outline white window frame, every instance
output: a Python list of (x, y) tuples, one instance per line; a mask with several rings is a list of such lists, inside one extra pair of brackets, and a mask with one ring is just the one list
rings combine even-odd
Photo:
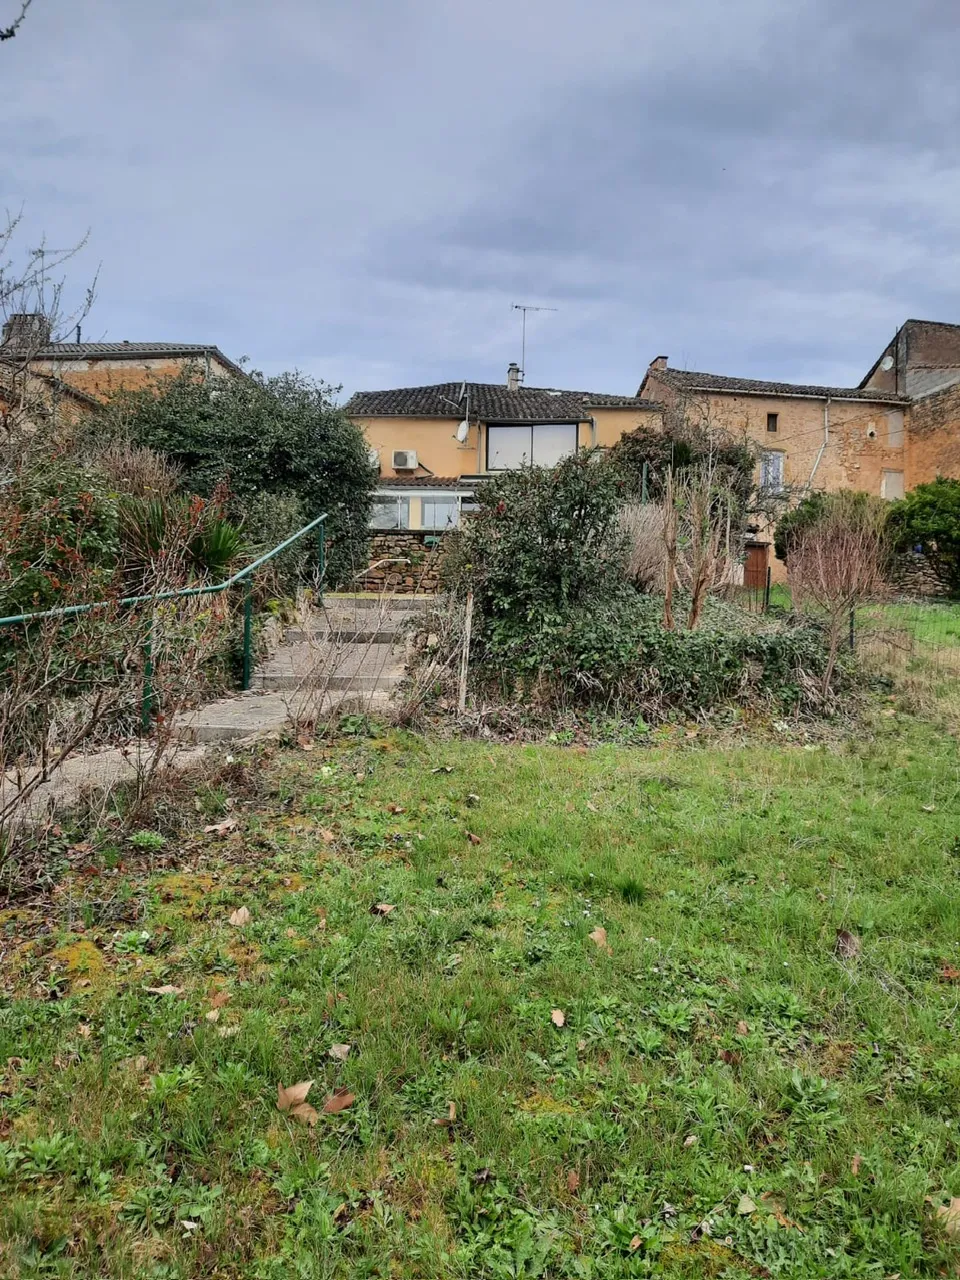
[[(472, 490), (426, 489), (411, 488), (403, 490), (377, 490), (374, 494), (374, 502), (383, 504), (396, 499), (398, 506), (398, 520), (406, 519), (406, 523), (401, 523), (389, 529), (385, 529), (370, 525), (371, 532), (413, 532), (436, 533), (458, 526), (461, 521), (464, 502), (473, 503), (474, 495)], [(428, 528), (423, 525), (423, 504), (427, 501), (456, 503), (456, 525), (445, 525), (441, 530)], [(419, 499), (421, 503), (421, 523), (418, 529), (410, 529), (410, 499)]]
[(375, 532), (391, 532), (408, 531), (410, 527), (410, 516), (409, 495), (397, 493), (379, 491), (374, 493), (374, 509), (378, 506), (388, 508), (391, 502), (396, 502), (396, 523), (389, 526), (376, 525), (372, 523), (368, 527)]
[[(760, 468), (760, 491), (764, 493), (777, 493), (782, 492), (785, 485), (784, 477), (785, 465), (785, 452), (781, 450), (767, 449), (761, 453)], [(772, 480), (769, 475), (770, 465), (774, 460), (778, 460), (776, 470), (778, 474)]]
[(493, 473), (517, 469), (517, 467), (496, 467), (491, 463), (495, 451), (491, 446), (491, 437), (499, 430), (527, 430), (530, 436), (529, 454), (524, 456), (524, 461), (519, 465), (534, 466), (542, 465), (555, 466), (556, 462), (545, 464), (539, 463), (536, 456), (535, 434), (536, 428), (562, 428), (572, 433), (572, 447), (561, 457), (576, 453), (579, 442), (579, 424), (568, 421), (536, 421), (532, 422), (506, 422), (488, 423), (486, 431), (486, 457), (487, 471)]

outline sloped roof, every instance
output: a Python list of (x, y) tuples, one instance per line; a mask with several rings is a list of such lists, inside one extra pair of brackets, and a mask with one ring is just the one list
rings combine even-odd
[(523, 388), (513, 391), (500, 384), (450, 382), (426, 386), (356, 393), (345, 406), (346, 415), (356, 417), (406, 416), (454, 419), (465, 414), (468, 394), (471, 416), (486, 421), (581, 421), (589, 417), (591, 408), (620, 408), (646, 410), (659, 408), (655, 402), (635, 396), (622, 396), (545, 388)]
[(138, 360), (164, 358), (201, 360), (209, 356), (217, 360), (238, 373), (243, 373), (242, 369), (222, 353), (217, 346), (210, 344), (192, 344), (157, 342), (72, 342), (50, 343), (36, 350), (30, 350), (30, 360), (63, 362), (94, 359), (123, 359)]
[(786, 397), (790, 396), (863, 400), (875, 402), (908, 403), (908, 397), (898, 393), (858, 387), (854, 388), (832, 387), (741, 378), (665, 367), (661, 369), (652, 369), (648, 373), (680, 391), (709, 391), (751, 394), (762, 394)]

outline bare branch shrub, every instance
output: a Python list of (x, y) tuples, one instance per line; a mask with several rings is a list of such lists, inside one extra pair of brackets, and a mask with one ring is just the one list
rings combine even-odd
[(624, 506), (619, 515), (619, 525), (624, 537), (626, 548), (625, 570), (627, 577), (642, 590), (650, 592), (663, 590), (666, 555), (664, 540), (664, 509), (660, 503), (646, 503), (632, 502)]
[(793, 601), (798, 610), (822, 617), (826, 631), (828, 655), (822, 681), (824, 697), (829, 691), (841, 644), (852, 610), (864, 603), (881, 599), (887, 591), (885, 572), (889, 554), (885, 526), (887, 511), (882, 501), (864, 502), (859, 496), (841, 493), (831, 496), (820, 517), (801, 533), (791, 551), (789, 573)]

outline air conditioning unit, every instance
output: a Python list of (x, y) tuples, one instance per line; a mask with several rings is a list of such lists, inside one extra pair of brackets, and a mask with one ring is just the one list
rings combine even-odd
[(393, 450), (392, 463), (394, 471), (411, 470), (416, 470), (418, 465), (417, 452), (412, 450)]

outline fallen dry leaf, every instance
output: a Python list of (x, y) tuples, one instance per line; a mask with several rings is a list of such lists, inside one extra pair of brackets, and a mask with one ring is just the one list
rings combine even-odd
[(572, 1194), (578, 1190), (580, 1185), (580, 1174), (575, 1170), (570, 1170), (567, 1175), (566, 1183), (568, 1192)]
[(551, 1020), (554, 1025), (559, 1028), (563, 1027), (565, 1024), (565, 1016), (562, 1010), (558, 1009), (554, 1009), (551, 1013)]
[(636, 1235), (630, 1240), (629, 1247), (630, 1251), (633, 1252), (640, 1248), (643, 1242), (641, 1236)]
[(221, 836), (225, 835), (236, 828), (238, 824), (236, 818), (231, 816), (218, 823), (208, 825), (203, 828), (204, 834), (211, 834)]
[(851, 1162), (851, 1171), (854, 1176), (858, 1176), (862, 1162), (862, 1158), (860, 1154), (855, 1154)]
[(740, 1064), (742, 1060), (742, 1055), (734, 1050), (724, 1048), (719, 1051), (719, 1059), (728, 1065), (734, 1066)]
[(741, 1020), (737, 1024), (736, 1030), (738, 1035), (745, 1036), (749, 1034), (749, 1027), (747, 1023)]
[(215, 1008), (207, 1011), (204, 1019), (210, 1023), (215, 1023), (219, 1021), (221, 1009)]
[(152, 994), (163, 995), (178, 995), (182, 993), (183, 988), (169, 984), (165, 984), (157, 987), (146, 987), (145, 991)]
[(244, 926), (251, 922), (252, 916), (249, 910), (246, 906), (241, 906), (234, 911), (228, 918), (228, 923), (233, 926), (240, 927)]
[(431, 769), (432, 774), (446, 773), (448, 774), (453, 771), (453, 767), (449, 765), (444, 765)]
[(861, 954), (861, 941), (857, 936), (846, 930), (838, 929), (836, 933), (835, 952), (842, 959), (855, 959)]
[(947, 1206), (937, 1206), (936, 1214), (946, 1234), (953, 1238), (960, 1237), (960, 1197), (953, 1197)]
[(481, 842), (481, 838), (476, 834), (471, 832), (467, 832), (467, 837), (469, 841), (472, 845), (479, 845)]
[(391, 803), (386, 806), (387, 810), (390, 814), (397, 815), (404, 813), (404, 807), (395, 803)]
[(345, 1061), (349, 1055), (352, 1046), (348, 1043), (333, 1044), (328, 1051), (328, 1055), (336, 1061)]
[(698, 1135), (692, 1134), (686, 1137), (683, 1144), (684, 1148), (689, 1148), (697, 1144), (699, 1140)]
[(82, 1038), (88, 1039), (91, 1037), (93, 1029), (91, 1025), (86, 1023), (79, 1023), (77, 1029)]
[(740, 1197), (737, 1207), (737, 1213), (742, 1216), (747, 1216), (752, 1214), (757, 1211), (757, 1204), (747, 1195), (745, 1194)]
[(599, 948), (606, 951), (608, 955), (612, 955), (612, 948), (608, 945), (606, 929), (602, 927), (596, 927), (588, 936), (595, 944)]
[(795, 1229), (803, 1235), (803, 1228), (785, 1214), (783, 1207), (771, 1192), (766, 1192), (761, 1195), (761, 1202), (764, 1206), (776, 1219), (781, 1226), (787, 1229)]
[(322, 1109), (323, 1114), (336, 1114), (352, 1105), (355, 1100), (355, 1095), (345, 1088), (334, 1090), (333, 1095), (326, 1100)]
[(586, 808), (590, 811), (595, 813), (598, 811), (596, 806), (590, 801), (586, 801)]
[(321, 840), (325, 843), (333, 843), (336, 839), (335, 834), (331, 829), (325, 828), (321, 828), (319, 834)]
[(222, 1038), (230, 1038), (239, 1034), (240, 1028), (237, 1026), (227, 1026), (218, 1028), (218, 1036)]
[(939, 972), (939, 976), (942, 981), (956, 981), (960, 980), (960, 969), (948, 964), (943, 964)]
[(319, 1117), (317, 1111), (310, 1104), (305, 1101), (314, 1081), (305, 1081), (285, 1088), (278, 1084), (278, 1092), (277, 1109), (312, 1127), (317, 1123)]
[(211, 1009), (220, 1009), (230, 1001), (231, 997), (230, 992), (223, 990), (219, 990), (211, 997), (210, 1002)]
[(286, 1087), (278, 1084), (277, 1109), (284, 1113), (305, 1101), (313, 1085), (314, 1080), (300, 1082)]
[(395, 904), (379, 903), (371, 907), (371, 914), (381, 917), (387, 916), (395, 910)]

